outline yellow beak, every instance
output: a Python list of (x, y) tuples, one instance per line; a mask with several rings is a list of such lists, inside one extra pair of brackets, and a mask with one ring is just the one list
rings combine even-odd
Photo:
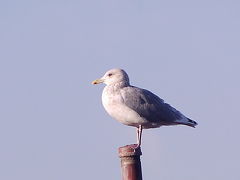
[(103, 83), (105, 81), (102, 79), (97, 79), (93, 81), (92, 84), (97, 85), (95, 84)]

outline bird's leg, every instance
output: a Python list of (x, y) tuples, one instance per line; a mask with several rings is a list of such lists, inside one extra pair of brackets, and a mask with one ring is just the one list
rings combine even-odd
[(139, 125), (138, 129), (137, 127), (137, 147), (136, 148), (140, 147), (141, 143), (142, 129), (142, 125)]

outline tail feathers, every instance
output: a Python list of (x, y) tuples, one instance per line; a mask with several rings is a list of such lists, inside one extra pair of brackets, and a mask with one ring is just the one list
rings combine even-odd
[(187, 125), (191, 127), (196, 128), (194, 127), (198, 125), (197, 122), (194, 121), (188, 118), (187, 119), (188, 121), (184, 124)]
[(179, 124), (181, 124), (189, 126), (195, 128), (195, 126), (199, 125), (197, 124), (198, 123), (188, 118), (183, 118), (185, 119), (182, 119), (178, 121), (175, 121)]

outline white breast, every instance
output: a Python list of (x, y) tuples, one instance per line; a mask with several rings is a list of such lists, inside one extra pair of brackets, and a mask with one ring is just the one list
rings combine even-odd
[(102, 96), (102, 102), (105, 109), (109, 115), (118, 121), (126, 125), (138, 127), (138, 126), (146, 121), (146, 120), (142, 118), (134, 111), (124, 104), (120, 91), (116, 91), (115, 92), (114, 87), (106, 86), (103, 91)]

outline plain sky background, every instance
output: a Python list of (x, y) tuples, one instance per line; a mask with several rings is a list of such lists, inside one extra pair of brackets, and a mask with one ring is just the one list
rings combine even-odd
[(101, 93), (104, 85), (92, 86), (91, 81), (102, 76), (109, 69), (117, 67), (123, 68), (128, 72), (132, 85), (149, 89), (186, 115), (199, 123), (196, 129), (183, 126), (165, 127), (143, 131), (142, 159), (143, 176), (145, 180), (201, 180), (205, 179), (232, 180), (240, 179), (240, 141), (239, 122), (240, 81), (240, 2), (236, 0), (204, 0), (198, 1), (184, 0), (180, 1), (176, 0), (165, 1), (155, 0), (42, 0), (1, 0), (0, 5), (0, 180), (46, 180), (121, 179), (119, 158), (117, 152), (118, 147), (136, 142), (135, 128), (122, 125), (108, 116), (101, 104)]

